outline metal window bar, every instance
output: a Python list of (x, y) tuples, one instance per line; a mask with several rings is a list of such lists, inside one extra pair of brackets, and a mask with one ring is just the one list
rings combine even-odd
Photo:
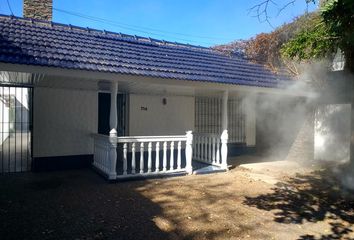
[(18, 172), (29, 171), (32, 163), (31, 144), (31, 139), (32, 105), (32, 88), (15, 86), (0, 85), (0, 129), (1, 133), (0, 134), (1, 139), (0, 144), (0, 173)]
[[(196, 132), (202, 133), (206, 133), (221, 134), (222, 104), (222, 99), (218, 98), (196, 97), (195, 100), (195, 128)], [(238, 98), (229, 99), (228, 106), (228, 120), (229, 142), (238, 143), (245, 143), (245, 117), (244, 110), (242, 104), (242, 99)]]

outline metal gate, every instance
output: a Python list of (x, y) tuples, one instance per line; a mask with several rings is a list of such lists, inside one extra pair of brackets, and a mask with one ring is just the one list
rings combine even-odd
[(0, 173), (20, 172), (29, 171), (31, 170), (32, 160), (32, 140), (32, 97), (33, 89), (29, 87), (24, 87), (0, 85)]

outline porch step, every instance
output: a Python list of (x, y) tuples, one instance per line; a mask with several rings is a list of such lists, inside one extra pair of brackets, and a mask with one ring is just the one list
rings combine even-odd
[(205, 174), (221, 172), (225, 172), (226, 170), (219, 167), (217, 166), (209, 165), (195, 170), (194, 169), (193, 174), (197, 175), (201, 174)]

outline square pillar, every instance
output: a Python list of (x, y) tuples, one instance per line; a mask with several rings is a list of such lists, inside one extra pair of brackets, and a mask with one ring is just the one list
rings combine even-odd
[(222, 103), (222, 125), (221, 144), (221, 164), (223, 169), (227, 169), (227, 161), (228, 149), (227, 145), (228, 141), (228, 90), (225, 90), (223, 94)]

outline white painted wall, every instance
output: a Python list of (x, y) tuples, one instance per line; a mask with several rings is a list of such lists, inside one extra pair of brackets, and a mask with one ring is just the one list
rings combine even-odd
[(70, 155), (93, 154), (93, 141), (89, 134), (97, 132), (97, 112), (98, 106), (97, 91), (83, 90), (60, 89), (40, 87), (34, 88), (34, 133), (33, 137), (34, 151), (34, 157), (61, 156)]
[(314, 139), (314, 156), (315, 160), (319, 161), (334, 162), (350, 162), (350, 148), (351, 134), (349, 130), (351, 125), (351, 104), (331, 104), (329, 105), (325, 105), (319, 106), (316, 110), (315, 130)]
[[(190, 130), (194, 130), (195, 112), (195, 102), (194, 97), (181, 96), (160, 96), (146, 95), (130, 94), (129, 101), (129, 135), (133, 136), (150, 135), (178, 135), (185, 134), (186, 131)], [(167, 98), (167, 104), (163, 106), (163, 98)]]

